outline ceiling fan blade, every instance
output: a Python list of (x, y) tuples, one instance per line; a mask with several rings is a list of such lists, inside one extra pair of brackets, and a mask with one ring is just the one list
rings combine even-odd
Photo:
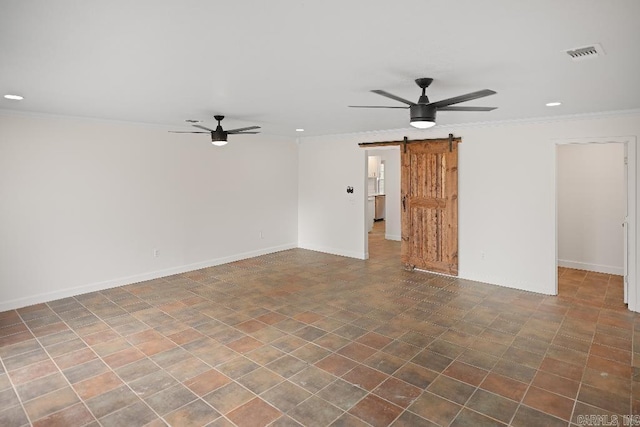
[(196, 124), (195, 124), (191, 126), (199, 128), (205, 130), (206, 130), (210, 132), (215, 132), (215, 130), (208, 128), (207, 127)]
[(496, 94), (493, 90), (486, 89), (478, 91), (455, 97), (434, 102), (426, 105), (434, 106), (439, 109), (455, 104), (472, 100)]
[(253, 134), (258, 134), (261, 132), (250, 131), (247, 131), (243, 132), (236, 132), (230, 133), (236, 135)]
[(250, 127), (238, 128), (225, 131), (228, 133), (236, 133), (241, 132), (247, 130), (260, 129), (260, 126), (248, 126)]
[(184, 133), (201, 134), (208, 134), (211, 132), (195, 131), (167, 131), (170, 133)]
[(410, 107), (406, 106), (408, 107), (396, 106), (368, 106), (354, 105), (350, 105), (347, 107), (354, 108), (382, 108), (401, 109), (406, 109)]
[(415, 103), (397, 96), (382, 90), (372, 90), (371, 92), (378, 94), (397, 101), (410, 105), (415, 105)]
[(461, 107), (450, 106), (446, 107), (438, 108), (438, 111), (491, 111), (496, 109), (498, 107)]

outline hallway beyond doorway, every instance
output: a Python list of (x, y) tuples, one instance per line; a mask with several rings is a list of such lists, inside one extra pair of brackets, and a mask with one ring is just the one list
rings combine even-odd
[(623, 277), (618, 275), (614, 275), (589, 271), (558, 267), (558, 297), (565, 299), (569, 299), (578, 303), (600, 308), (610, 308), (621, 309), (626, 308), (624, 301)]
[(399, 266), (400, 262), (400, 241), (389, 240), (385, 239), (386, 225), (385, 219), (379, 221), (375, 221), (371, 230), (368, 235), (369, 243), (369, 260), (377, 261), (388, 260), (395, 260)]

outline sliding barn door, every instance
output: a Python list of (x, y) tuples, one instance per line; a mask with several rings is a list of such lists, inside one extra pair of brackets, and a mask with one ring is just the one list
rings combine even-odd
[(456, 139), (450, 143), (448, 139), (419, 142), (413, 141), (405, 145), (406, 150), (401, 147), (402, 165), (401, 192), (402, 237), (401, 250), (402, 261), (407, 269), (418, 268), (453, 275), (458, 275), (458, 235), (457, 166), (458, 160)]

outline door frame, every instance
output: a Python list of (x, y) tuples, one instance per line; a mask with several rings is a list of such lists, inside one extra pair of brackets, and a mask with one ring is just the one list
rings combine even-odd
[(637, 229), (636, 225), (637, 217), (637, 206), (636, 202), (637, 194), (637, 168), (636, 161), (637, 145), (636, 136), (619, 136), (615, 137), (585, 137), (577, 138), (555, 139), (553, 144), (555, 168), (554, 182), (555, 192), (554, 202), (555, 208), (555, 226), (554, 230), (555, 236), (555, 294), (558, 294), (558, 205), (557, 201), (558, 195), (558, 162), (557, 149), (559, 145), (578, 144), (597, 144), (620, 143), (624, 144), (627, 161), (626, 187), (627, 197), (627, 252), (625, 256), (627, 257), (628, 309), (635, 312), (640, 311), (639, 293), (637, 279)]

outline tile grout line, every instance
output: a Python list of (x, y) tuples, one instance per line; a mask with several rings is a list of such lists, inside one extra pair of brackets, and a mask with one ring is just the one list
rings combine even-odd
[[(135, 395), (139, 398), (141, 402), (145, 404), (156, 416), (164, 422), (168, 424), (163, 415), (162, 416), (143, 399), (139, 395), (136, 391), (132, 389), (128, 381), (124, 381), (116, 371), (111, 368), (108, 364), (103, 361), (112, 371), (129, 389)], [(164, 368), (157, 363), (152, 357), (142, 352), (145, 356), (148, 359), (158, 367), (160, 371), (165, 372), (173, 378), (178, 384), (182, 385), (182, 381), (179, 380), (173, 375)], [(213, 408), (210, 404), (201, 397), (194, 393), (195, 397), (197, 398), (193, 400), (180, 407), (186, 406), (197, 400), (201, 400), (215, 411), (218, 413), (217, 409)], [(138, 321), (147, 326), (151, 330), (156, 331), (156, 329), (151, 326), (145, 321), (137, 318), (131, 312), (127, 312), (127, 315), (134, 317)], [(184, 323), (169, 314), (161, 310), (154, 306), (150, 306), (162, 312), (168, 316), (181, 323)], [(167, 388), (159, 391), (149, 396), (149, 398), (158, 394), (175, 386), (175, 384)], [(132, 405), (128, 405), (124, 407), (110, 413), (104, 416), (110, 415), (116, 413), (125, 409)], [(123, 336), (119, 333), (117, 334), (123, 337), (132, 347), (137, 348), (135, 344), (131, 343), (127, 338), (127, 336)], [(198, 358), (198, 360), (200, 360), (211, 368), (216, 369), (210, 365), (206, 362)], [(231, 421), (227, 419), (225, 414), (219, 414), (228, 421), (231, 422)], [(179, 409), (179, 407), (167, 413), (169, 414)], [(192, 356), (197, 358), (197, 357), (187, 350), (186, 351)], [(192, 393), (193, 393), (188, 387), (185, 387)], [(139, 379), (141, 379), (147, 376), (145, 375)], [(123, 367), (130, 364), (127, 364), (120, 367)], [(182, 345), (177, 346), (182, 348)], [(169, 285), (170, 283), (165, 280)], [(193, 293), (191, 293), (194, 295), (199, 296)], [(116, 305), (120, 306), (116, 302)], [(153, 375), (151, 373), (147, 375)], [(135, 363), (135, 361), (130, 363)], [(135, 295), (137, 298), (140, 298)], [(156, 354), (163, 353), (161, 352)], [(215, 418), (217, 419), (221, 417)]]
[[(524, 401), (530, 390), (533, 384), (535, 377), (540, 370), (540, 365), (536, 370), (534, 376), (528, 383), (525, 391), (519, 403), (517, 408), (509, 422), (511, 424), (519, 410), (521, 406), (530, 407), (524, 403)], [(542, 362), (546, 358), (553, 342), (558, 335), (563, 323), (566, 319), (566, 313), (564, 313), (562, 319), (552, 339), (548, 342), (547, 348), (543, 357)], [(548, 412), (542, 411), (536, 408), (532, 408), (541, 412), (555, 417), (555, 415), (549, 414)], [(569, 419), (567, 424), (571, 424), (571, 415), (569, 415)], [(574, 400), (574, 407), (575, 405), (575, 398)], [(557, 417), (556, 418), (561, 419)]]
[[(163, 419), (162, 417), (141, 398), (138, 395), (130, 386), (128, 382), (124, 381), (104, 360), (102, 356), (95, 352), (92, 345), (88, 344), (85, 339), (85, 338), (78, 334), (75, 329), (69, 326), (66, 320), (61, 318), (58, 313), (49, 306), (49, 307), (61, 320), (80, 340), (95, 354), (97, 359), (101, 361), (104, 365), (108, 367), (109, 371), (118, 377), (129, 389), (135, 395), (139, 398), (141, 402), (145, 404), (149, 409), (155, 413), (158, 418)], [(73, 386), (63, 373), (63, 371), (57, 364), (53, 357), (51, 357), (45, 347), (43, 345), (43, 348), (47, 353), (53, 362), (58, 368), (59, 371), (65, 379), (71, 388), (76, 394), (87, 410), (94, 418), (99, 425), (102, 425), (102, 423), (93, 413), (86, 405), (86, 401), (79, 396)], [(102, 317), (98, 316), (81, 301), (74, 297), (73, 297), (75, 301), (97, 318), (99, 320), (95, 323), (101, 322), (108, 326), (108, 328), (114, 332), (120, 337), (126, 340), (126, 337), (114, 330), (112, 326), (106, 323)], [(105, 415), (105, 417), (112, 414), (119, 412), (134, 404), (131, 404)], [(80, 382), (94, 378), (103, 374), (98, 374), (93, 376), (85, 378)], [(153, 330), (149, 325), (142, 321), (138, 319), (137, 320), (143, 323)], [(154, 363), (156, 363), (151, 358), (145, 355), (148, 358)], [(101, 393), (93, 397), (97, 397), (105, 393)], [(163, 369), (163, 368), (156, 364), (157, 368)], [(100, 291), (99, 293), (101, 296), (102, 294)], [(115, 304), (121, 308), (118, 304)], [(126, 313), (130, 315), (132, 313)], [(132, 343), (131, 345), (135, 347)]]
[[(108, 367), (109, 371), (118, 377), (128, 389), (138, 397), (142, 403), (144, 403), (158, 418), (162, 419), (159, 414), (142, 399), (138, 395), (131, 387), (129, 383), (123, 380), (111, 367), (111, 366), (104, 361), (103, 357), (94, 350), (92, 345), (90, 345), (86, 342), (84, 338), (76, 333), (74, 328), (70, 328), (94, 353), (98, 359)], [(99, 321), (95, 323), (101, 322), (108, 326), (108, 328), (114, 332), (120, 337), (126, 340), (126, 337), (122, 336), (119, 332), (115, 331), (112, 326), (105, 322), (103, 318), (97, 315), (90, 309), (81, 301), (74, 297), (75, 300), (84, 308), (94, 315)], [(102, 417), (103, 418), (123, 410), (130, 406), (134, 405), (131, 404), (117, 410), (109, 413)], [(103, 422), (93, 414), (93, 412), (87, 406), (87, 409), (92, 415), (101, 427), (103, 424)], [(86, 378), (81, 381), (83, 381), (96, 377), (103, 374), (99, 374), (92, 377)], [(93, 397), (97, 397), (105, 393), (101, 393)], [(83, 398), (82, 400), (86, 407), (87, 405)], [(120, 308), (124, 310), (123, 308), (118, 305), (119, 304), (114, 303)], [(101, 292), (97, 292), (101, 295), (104, 296)], [(148, 359), (155, 363), (151, 358)], [(71, 384), (71, 388), (75, 390)], [(63, 372), (60, 368), (61, 374)], [(162, 369), (158, 364), (157, 366)], [(137, 320), (145, 323), (138, 319)], [(108, 297), (104, 297), (108, 299)], [(132, 313), (128, 313), (129, 315)], [(67, 377), (62, 374), (66, 378)]]
[[(92, 351), (96, 355), (97, 359), (101, 361), (104, 365), (108, 367), (110, 373), (112, 373), (126, 385), (129, 390), (140, 399), (140, 401), (146, 405), (149, 409), (155, 413), (157, 417), (162, 419), (159, 414), (144, 401), (144, 399), (140, 398), (136, 392), (132, 389), (129, 383), (125, 381), (113, 370), (109, 364), (104, 361), (103, 356), (99, 354), (93, 349), (93, 345), (88, 344), (83, 337), (79, 335), (75, 332), (75, 328), (70, 328)], [(114, 332), (120, 337), (126, 340), (126, 337), (122, 336), (119, 332), (115, 331), (112, 326), (105, 322), (103, 318), (97, 315), (90, 309), (81, 301), (74, 297), (75, 300), (84, 308), (94, 315), (99, 321), (95, 323), (101, 322), (108, 326), (108, 328)], [(87, 409), (95, 419), (101, 427), (104, 423), (92, 413), (94, 412), (87, 407)], [(134, 404), (131, 404), (117, 410), (109, 413), (102, 417), (103, 418), (109, 415), (116, 413), (125, 409)], [(99, 374), (92, 377), (89, 377), (82, 380), (83, 381), (90, 379), (103, 374)], [(125, 310), (116, 303), (113, 303), (123, 310)], [(66, 380), (66, 377), (63, 373), (61, 368), (60, 371)], [(87, 406), (85, 400), (83, 398), (82, 400), (86, 407)], [(107, 392), (93, 396), (97, 397)], [(101, 292), (97, 292), (101, 295), (104, 296)], [(155, 363), (151, 358), (148, 359)], [(161, 370), (162, 368), (156, 364)], [(75, 390), (71, 384), (71, 388)], [(108, 297), (104, 297), (108, 299)], [(132, 313), (128, 313), (129, 315)]]
[[(236, 379), (230, 378), (232, 382), (241, 387), (245, 389), (247, 388), (245, 386), (238, 382), (238, 378), (239, 379), (249, 374), (254, 371), (252, 371), (241, 376)], [(224, 324), (249, 336), (251, 336), (250, 335), (234, 327), (236, 325)], [(247, 403), (248, 402), (243, 402), (243, 403), (234, 408), (226, 412), (229, 413), (237, 409)], [(238, 357), (243, 357), (248, 360), (252, 362), (246, 355), (242, 353), (238, 353)], [(255, 393), (250, 390), (246, 389), (253, 394), (257, 397), (264, 401), (264, 399), (260, 398), (260, 395)], [(284, 415), (286, 414), (281, 411), (277, 408), (274, 407), (271, 403), (267, 402), (266, 403), (273, 407)], [(207, 405), (212, 406), (207, 402), (202, 398), (203, 397), (198, 396), (198, 399), (203, 400)], [(213, 369), (217, 371), (218, 371), (216, 367), (210, 365), (206, 362), (203, 362), (208, 365)], [(222, 417), (231, 422), (227, 417), (226, 414), (220, 414), (221, 416)], [(270, 370), (270, 369), (265, 366), (261, 366), (267, 369), (269, 369), (269, 371), (279, 375), (278, 373)], [(284, 320), (289, 319), (293, 319), (292, 317), (288, 316), (285, 315), (286, 319), (282, 319)], [(272, 389), (276, 387), (278, 385), (276, 385), (266, 390), (265, 391), (265, 392)], [(286, 335), (294, 336), (290, 333), (283, 331), (284, 332), (288, 334)], [(296, 329), (296, 331), (301, 329), (305, 327), (305, 326), (299, 327), (301, 328)], [(226, 344), (219, 343), (222, 345), (226, 347), (227, 347)], [(262, 343), (265, 345), (270, 345), (270, 343)], [(318, 393), (310, 395), (310, 397), (314, 396)], [(232, 308), (231, 309), (237, 312), (237, 311), (239, 311)], [(175, 378), (174, 379), (180, 383), (182, 383)], [(218, 413), (217, 409), (212, 407), (212, 409), (216, 410)], [(163, 368), (158, 365), (160, 369), (165, 369)], [(288, 378), (285, 378), (285, 381), (288, 381)], [(185, 406), (192, 402), (190, 402), (184, 405)], [(217, 320), (212, 318), (212, 320), (216, 321)], [(194, 295), (199, 296), (201, 295), (194, 294)], [(220, 363), (224, 365), (225, 362)], [(215, 390), (210, 391), (214, 393)], [(330, 402), (326, 402), (332, 405), (333, 406)], [(226, 374), (222, 373), (222, 374), (226, 376)], [(201, 283), (203, 282), (199, 282), (197, 283)], [(169, 314), (167, 313), (165, 312), (165, 314)], [(290, 353), (286, 353), (284, 354), (288, 354)], [(194, 355), (194, 357), (198, 357), (196, 356)], [(309, 366), (313, 366), (311, 365), (309, 364)], [(305, 399), (305, 401), (307, 400), (309, 399)], [(152, 329), (154, 328), (149, 327)], [(316, 397), (320, 398), (319, 396)], [(251, 401), (252, 399), (248, 400)], [(305, 402), (303, 401), (304, 402), (299, 402), (301, 403)], [(278, 419), (281, 418), (280, 416)], [(149, 326), (148, 323), (147, 326)], [(272, 325), (267, 325), (270, 326)], [(232, 342), (234, 341), (229, 341)], [(161, 418), (164, 420), (162, 417)], [(275, 419), (274, 422), (276, 421)]]
[[(370, 320), (379, 322), (380, 320), (374, 317), (369, 317), (367, 316), (370, 312), (363, 313), (358, 311), (359, 312), (351, 312), (356, 316), (360, 316), (353, 319), (348, 320), (346, 324), (351, 325), (362, 328), (364, 330), (368, 332), (374, 332), (375, 330), (370, 327), (362, 326), (366, 324), (366, 320), (363, 324), (363, 322), (357, 323), (359, 320), (363, 320), (365, 318), (369, 318)], [(442, 336), (446, 332), (451, 330), (455, 330), (453, 326), (442, 326), (445, 330), (439, 334), (434, 338), (432, 337), (434, 336), (424, 335), (432, 339), (431, 343), (432, 342), (436, 340), (441, 339), (446, 342), (455, 345), (459, 345), (454, 342), (449, 341), (447, 338)], [(404, 317), (411, 320), (415, 321), (417, 320), (409, 315), (408, 316), (408, 311), (415, 307), (416, 306), (411, 306), (409, 307), (405, 307), (405, 309), (400, 312), (394, 311), (393, 310), (394, 316), (392, 317)], [(147, 305), (148, 303), (149, 308), (153, 308), (173, 318), (173, 317), (170, 313), (158, 308), (162, 306), (162, 304), (155, 304), (147, 299), (145, 299)], [(321, 399), (323, 399), (320, 397), (316, 395), (325, 389), (330, 385), (334, 383), (339, 379), (342, 380), (342, 377), (352, 370), (349, 370), (348, 372), (339, 377), (335, 375), (331, 374), (334, 378), (335, 377), (333, 381), (329, 384), (324, 387), (313, 394), (310, 396), (316, 396)], [(344, 307), (344, 305), (348, 299), (347, 297), (339, 297), (340, 301), (338, 305), (336, 307), (338, 311), (342, 311), (346, 310)], [(374, 370), (377, 371), (377, 369), (370, 366), (366, 365), (358, 360), (352, 359), (350, 357), (346, 356), (340, 354), (341, 357), (346, 357), (350, 360), (352, 360), (356, 363), (365, 366)], [(395, 371), (394, 372), (396, 372), (404, 367), (415, 358), (416, 354), (415, 354), (403, 362), (400, 368), (399, 368)], [(148, 324), (149, 319), (145, 320), (142, 320), (134, 316), (133, 315), (134, 312), (129, 312), (128, 315), (130, 315), (138, 321), (149, 327), (149, 322)], [(231, 311), (233, 311), (237, 313), (242, 313), (246, 310), (236, 305), (237, 306), (229, 307)], [(329, 354), (325, 356), (325, 358), (333, 354), (339, 354), (338, 352), (340, 349), (345, 348), (343, 347), (350, 344), (348, 343), (343, 346), (334, 350), (332, 350), (326, 349), (330, 351), (330, 353)], [(307, 326), (305, 325), (306, 326), (302, 326), (294, 331), (290, 332), (283, 331), (286, 335), (284, 336), (295, 337), (294, 332), (298, 331), (303, 328)], [(391, 342), (395, 341), (404, 343), (408, 345), (412, 345), (412, 344), (399, 340), (400, 337), (406, 335), (407, 331), (404, 334), (395, 338), (393, 338)], [(446, 376), (447, 375), (443, 373), (446, 368), (441, 372), (436, 372), (434, 371), (437, 375), (434, 381), (438, 379), (438, 378), (442, 376)], [(417, 354), (429, 348), (428, 345), (423, 346), (418, 346), (419, 350)], [(554, 336), (554, 338), (563, 334), (559, 334), (560, 328), (562, 324), (562, 322), (558, 327)], [(454, 358), (451, 359), (453, 360), (449, 363), (448, 367), (449, 366), (460, 358), (460, 354)], [(362, 399), (371, 394), (373, 394), (373, 389), (372, 391), (364, 390), (366, 393), (363, 397)], [(238, 323), (237, 323), (233, 325), (226, 324), (224, 325), (236, 330), (238, 329), (234, 326), (237, 326)], [(393, 377), (393, 373), (392, 374), (388, 374), (384, 373), (387, 377), (394, 378), (395, 378), (400, 381), (404, 381), (396, 377)], [(407, 409), (410, 405), (406, 408), (402, 408), (402, 410), (398, 416), (399, 417), (405, 412), (409, 410)], [(324, 359), (324, 358), (321, 359), (313, 363), (309, 363), (305, 362), (307, 366), (314, 365), (318, 362)], [(526, 392), (528, 391), (530, 386), (532, 385), (532, 381), (529, 381), (529, 384), (523, 396), (526, 396)], [(268, 363), (265, 364), (259, 363), (259, 365), (269, 370), (271, 369), (266, 366)], [(271, 309), (266, 309), (273, 312), (277, 312), (275, 307), (271, 305)], [(193, 293), (194, 296), (199, 298), (203, 298), (201, 294)], [(297, 348), (301, 348), (301, 347), (309, 344), (310, 343), (314, 343), (313, 341), (309, 341), (305, 340), (307, 342), (300, 347)], [(293, 351), (288, 352), (290, 351), (285, 352), (286, 354), (291, 356), (294, 357), (292, 354), (295, 350), (291, 350)], [(269, 345), (274, 341), (270, 341), (268, 342), (263, 342), (264, 346)], [(543, 358), (547, 355), (549, 351), (549, 346), (545, 351)], [(506, 350), (500, 354), (502, 355), (498, 357), (498, 359), (502, 359), (506, 351)], [(246, 358), (250, 360), (250, 359), (245, 353), (241, 353), (239, 354)], [(465, 405), (461, 405), (461, 408), (456, 416), (460, 413), (460, 411), (466, 407), (466, 402)], [(185, 323), (185, 327), (189, 327), (193, 328), (190, 323)], [(356, 343), (357, 341), (358, 340), (350, 339), (350, 343)], [(439, 304), (440, 307), (445, 307), (448, 305), (445, 303), (443, 304)], [(383, 349), (373, 348), (377, 352), (381, 352), (382, 350)], [(127, 340), (125, 336), (119, 333), (118, 332), (118, 336), (120, 336)], [(592, 343), (593, 345), (594, 338), (594, 334), (592, 334), (591, 344)], [(563, 318), (563, 322), (567, 319), (566, 312)], [(174, 301), (181, 301), (185, 298), (178, 298)], [(240, 332), (242, 332), (247, 336), (251, 336), (250, 334), (243, 331)], [(527, 406), (520, 402), (518, 406), (518, 408), (521, 406)], [(104, 361), (100, 355), (97, 356), (103, 363)], [(235, 383), (240, 385), (242, 385), (237, 382), (237, 379), (236, 379), (232, 379)], [(484, 296), (481, 298), (485, 299), (490, 298), (490, 296)], [(341, 410), (341, 414), (348, 413), (348, 411), (345, 411)], [(536, 373), (540, 372), (539, 365), (537, 369), (536, 368)], [(427, 391), (426, 389), (422, 389), (421, 393), (425, 393)], [(480, 386), (475, 386), (475, 390), (474, 393), (476, 392), (479, 387)], [(492, 371), (487, 369), (488, 373), (484, 375), (486, 376), (484, 378)], [(577, 400), (577, 399), (578, 398), (574, 399), (574, 409)], [(482, 325), (485, 330), (486, 330), (488, 326), (486, 325)], [(104, 318), (103, 320), (100, 316), (97, 316), (100, 320), (104, 322)], [(85, 344), (86, 344), (86, 342), (83, 337), (80, 337)], [(189, 353), (193, 356), (199, 359), (195, 354), (191, 353)], [(187, 289), (181, 286), (181, 290), (182, 289), (189, 291), (189, 289)], [(155, 362), (152, 358), (152, 361), (155, 365), (160, 366)], [(247, 305), (249, 305), (254, 304), (252, 305), (256, 305), (258, 304), (254, 302)], [(544, 303), (542, 302), (538, 302), (538, 306), (539, 306)], [(232, 277), (228, 279), (231, 280), (236, 280), (234, 279), (236, 278)], [(212, 320), (217, 321), (219, 321), (218, 320), (212, 317), (211, 318)], [(172, 374), (171, 376), (172, 378), (177, 381), (177, 380)], [(234, 297), (237, 295), (234, 293), (233, 294), (229, 294)], [(212, 365), (211, 365), (207, 362), (204, 363), (208, 365), (209, 366), (214, 366)], [(285, 316), (288, 318), (292, 318), (293, 315), (289, 316)], [(347, 319), (343, 318), (342, 317), (341, 321), (345, 321)], [(165, 333), (161, 333), (165, 338), (169, 338), (163, 334)], [(419, 334), (423, 334), (421, 332), (417, 331), (415, 331)], [(108, 325), (111, 329), (115, 331), (110, 325)], [(285, 380), (287, 381), (290, 379), (285, 377)], [(462, 346), (461, 347), (468, 349), (468, 347)], [(149, 328), (152, 330), (157, 330), (154, 328)], [(333, 333), (333, 331), (328, 331), (328, 333)], [(93, 347), (89, 346), (92, 350), (93, 352)], [(242, 376), (238, 378), (239, 380), (241, 378), (245, 375)], [(167, 281), (167, 284), (171, 284), (171, 283)], [(436, 289), (442, 290), (442, 288), (438, 288)], [(444, 314), (445, 318), (448, 314)], [(182, 322), (182, 320), (178, 319), (178, 321)], [(511, 345), (512, 346), (513, 345), (513, 341), (512, 340)], [(456, 417), (454, 417), (452, 421), (456, 419)], [(466, 310), (460, 309), (461, 311), (465, 311)], [(466, 312), (469, 312), (469, 309), (467, 309)], [(182, 345), (177, 346), (182, 348)], [(559, 346), (564, 347), (564, 344)], [(111, 372), (116, 372), (111, 369)], [(146, 357), (150, 359), (149, 355)], [(580, 386), (582, 383), (582, 381), (580, 381)], [(356, 271), (358, 270), (354, 268), (355, 272)], [(225, 344), (219, 343), (224, 346)], [(457, 308), (452, 306), (451, 308)], [(472, 363), (471, 366), (475, 366)], [(160, 367), (160, 369), (164, 370), (164, 369)], [(178, 381), (179, 384), (182, 381)], [(331, 401), (327, 403), (331, 404)], [(392, 404), (394, 403), (392, 402), (388, 402)], [(357, 403), (353, 405), (353, 406), (357, 405)], [(542, 411), (542, 412), (546, 414), (546, 412)], [(164, 418), (160, 417), (158, 418), (162, 419)], [(208, 300), (211, 301), (210, 297)], [(72, 329), (74, 332), (75, 334), (75, 330)], [(448, 358), (449, 356), (444, 355)], [(277, 358), (273, 361), (278, 360)], [(215, 367), (212, 368), (217, 370)], [(255, 394), (259, 397), (260, 395)], [(473, 409), (468, 408), (472, 411)], [(80, 304), (84, 306), (81, 302)], [(46, 353), (50, 356), (48, 352)], [(277, 374), (277, 372), (273, 371), (274, 372)], [(248, 374), (244, 374), (247, 375), (250, 373), (246, 373)], [(199, 397), (198, 395), (198, 398), (203, 399)], [(464, 331), (460, 331), (458, 332), (462, 332)], [(389, 337), (387, 336), (387, 338), (391, 338)], [(633, 346), (633, 342), (632, 340), (632, 344)], [(632, 356), (633, 358), (633, 354), (632, 352)], [(584, 378), (584, 374), (583, 372), (583, 376)], [(479, 306), (478, 304), (476, 307)], [(90, 308), (89, 311), (91, 312)], [(440, 328), (440, 325), (436, 325), (439, 326)], [(284, 354), (283, 356), (280, 357), (284, 357)], [(486, 414), (482, 414), (485, 415), (486, 417)], [(107, 299), (109, 299), (108, 296)], [(280, 299), (280, 297), (277, 298)], [(40, 342), (39, 339), (38, 342)], [(524, 347), (523, 350), (525, 350)], [(120, 378), (119, 375), (118, 378)], [(166, 302), (169, 303), (171, 302)], [(280, 307), (283, 308), (285, 307)], [(507, 331), (502, 331), (505, 332)], [(318, 344), (313, 344), (316, 345)], [(565, 347), (568, 348), (570, 347)], [(504, 359), (507, 360), (509, 359)], [(215, 365), (218, 366), (220, 365)], [(427, 369), (429, 368), (424, 368)]]
[[(13, 391), (15, 394), (29, 424), (29, 426), (33, 424), (19, 394), (18, 393), (17, 388), (13, 380), (10, 376), (9, 371), (6, 366), (2, 357), (0, 357), (0, 363), (2, 366)], [(23, 324), (24, 322), (20, 315), (16, 309), (16, 312), (20, 319)]]
[[(98, 420), (93, 415), (93, 414), (87, 406), (85, 401), (77, 392), (71, 383), (63, 373), (63, 372), (49, 352), (45, 345), (44, 346), (40, 340), (41, 337), (35, 336), (32, 329), (24, 320), (21, 314), (18, 311), (18, 314), (29, 330), (29, 331), (34, 337), (34, 338), (38, 343), (42, 349), (47, 355), (51, 361), (56, 367), (58, 371), (68, 386), (73, 392), (82, 404), (89, 414), (91, 414), (94, 419), (100, 424)], [(68, 325), (66, 320), (61, 318), (49, 305), (48, 303), (44, 303), (48, 308), (50, 310), (58, 317), (63, 324), (69, 328), (72, 332), (74, 330)], [(74, 403), (74, 404), (48, 414), (39, 419), (43, 419), (50, 416), (62, 411), (73, 406), (78, 403)], [(30, 400), (33, 400), (45, 396), (48, 394), (51, 394), (61, 389), (57, 389), (38, 397)], [(84, 339), (74, 332), (74, 336), (75, 335), (82, 340), (84, 344), (91, 348), (84, 340)], [(39, 420), (30, 421), (30, 425)], [(27, 412), (25, 407), (25, 414), (30, 418)], [(22, 402), (22, 398), (18, 395), (19, 400)], [(54, 334), (63, 332), (64, 331), (58, 332), (52, 334), (48, 335), (54, 335)], [(66, 342), (71, 340), (63, 341), (57, 344)], [(34, 381), (40, 378), (38, 378), (31, 380)]]

